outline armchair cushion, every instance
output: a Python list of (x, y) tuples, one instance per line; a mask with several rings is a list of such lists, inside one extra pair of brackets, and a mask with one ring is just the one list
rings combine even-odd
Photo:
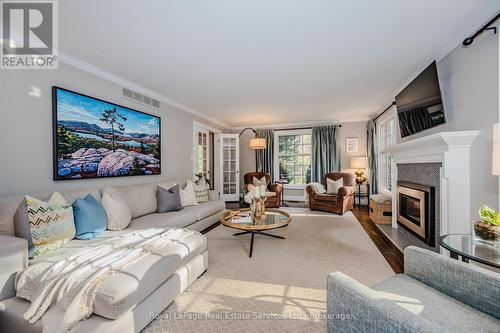
[(493, 332), (498, 331), (500, 322), (484, 313), (440, 292), (417, 280), (406, 275), (400, 274), (385, 280), (375, 285), (372, 289), (379, 293), (381, 298), (389, 299), (404, 310), (429, 321), (437, 324), (440, 328), (439, 332)]
[(340, 178), (336, 180), (335, 181), (329, 178), (327, 178), (326, 181), (327, 194), (337, 194), (339, 190), (343, 185), (343, 180), (344, 179)]
[(405, 249), (404, 254), (404, 268), (405, 274), (457, 300), (497, 318), (500, 319), (500, 274), (475, 266), (445, 257), (439, 254), (416, 247), (410, 246)]
[(265, 176), (264, 176), (259, 179), (258, 178), (254, 176), (252, 182), (253, 186), (258, 186), (267, 185), (268, 183)]
[(355, 186), (342, 186), (344, 187), (340, 187), (338, 191), (338, 195), (341, 196), (346, 197), (344, 196), (354, 195), (354, 194), (356, 191)]
[(338, 196), (334, 194), (322, 194), (316, 193), (314, 197), (314, 200), (332, 202), (338, 202)]

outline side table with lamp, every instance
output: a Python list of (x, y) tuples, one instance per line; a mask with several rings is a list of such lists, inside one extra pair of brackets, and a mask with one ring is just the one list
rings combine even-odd
[[(360, 156), (358, 157), (351, 157), (350, 164), (351, 168), (357, 170), (355, 171), (356, 177), (356, 184), (357, 190), (355, 194), (355, 199), (358, 198), (358, 207), (361, 208), (361, 198), (367, 198), (368, 202), (368, 207), (370, 200), (370, 187), (368, 183), (364, 184), (366, 187), (366, 192), (362, 192), (361, 188), (363, 184), (367, 180), (364, 174), (364, 170), (368, 169), (368, 158), (365, 156)], [(353, 203), (356, 204), (356, 202)]]

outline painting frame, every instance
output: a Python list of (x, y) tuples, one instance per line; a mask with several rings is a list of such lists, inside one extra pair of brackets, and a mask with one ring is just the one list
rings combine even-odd
[(357, 137), (348, 137), (350, 138), (346, 138), (346, 153), (358, 153), (359, 151), (359, 138)]
[[(161, 147), (162, 129), (162, 116), (157, 115), (141, 111), (125, 106), (98, 98), (74, 91), (54, 85), (52, 88), (52, 119), (53, 163), (53, 181), (76, 180), (103, 179), (108, 178), (131, 177), (138, 176), (161, 175), (162, 171)], [(59, 148), (58, 121), (58, 91), (64, 92), (105, 104), (134, 113), (152, 118), (157, 121), (158, 132), (157, 137), (158, 137), (156, 146), (157, 154), (156, 158), (158, 169), (151, 173), (131, 174), (106, 175), (86, 176), (85, 177), (69, 178), (61, 177), (59, 170), (59, 159), (60, 153), (58, 149)], [(114, 145), (115, 136), (113, 131), (112, 136)]]

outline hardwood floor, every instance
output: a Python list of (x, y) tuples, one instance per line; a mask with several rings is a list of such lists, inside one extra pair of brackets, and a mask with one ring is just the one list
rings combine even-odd
[(368, 207), (362, 207), (360, 208), (354, 208), (353, 213), (364, 229), (395, 272), (396, 273), (403, 273), (404, 263), (403, 258), (403, 254), (399, 250), (376, 226), (369, 218)]

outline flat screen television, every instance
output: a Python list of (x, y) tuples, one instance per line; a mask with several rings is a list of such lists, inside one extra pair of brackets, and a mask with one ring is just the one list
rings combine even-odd
[(145, 175), (157, 175), (161, 173), (161, 117), (149, 114), (58, 87), (53, 86), (53, 93), (54, 180), (64, 180)]
[(401, 135), (401, 137), (406, 137), (438, 125), (445, 123), (445, 117), (440, 89), (436, 62), (433, 62), (417, 77), (396, 96), (396, 103)]

